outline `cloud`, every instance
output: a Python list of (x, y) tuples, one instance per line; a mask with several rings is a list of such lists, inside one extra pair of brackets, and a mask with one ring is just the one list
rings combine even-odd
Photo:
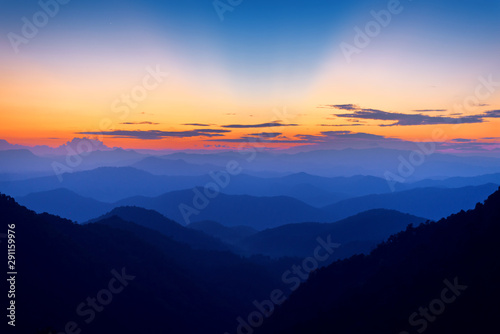
[(347, 131), (322, 131), (319, 135), (299, 134), (294, 137), (311, 142), (318, 143), (325, 143), (333, 141), (346, 140), (365, 140), (369, 141), (376, 140), (388, 140), (395, 141), (393, 140), (401, 141), (398, 139), (388, 138), (383, 136), (370, 134), (366, 133)]
[(358, 126), (362, 126), (365, 124), (356, 123), (354, 124), (321, 124), (318, 126), (327, 127), (347, 127)]
[(134, 131), (119, 130), (100, 132), (79, 132), (78, 134), (100, 135), (117, 137), (124, 138), (134, 138), (144, 140), (156, 140), (161, 139), (167, 137), (186, 138), (193, 137), (220, 137), (225, 133), (232, 132), (229, 130), (207, 129), (195, 129), (197, 130), (185, 131), (161, 131), (157, 130), (143, 131), (138, 130)]
[(388, 121), (395, 121), (391, 124), (378, 124), (382, 127), (393, 126), (430, 125), (445, 124), (460, 124), (483, 123), (485, 118), (500, 118), (500, 110), (494, 110), (486, 112), (482, 114), (472, 115), (460, 117), (438, 116), (432, 116), (421, 114), (410, 114), (390, 112), (374, 109), (367, 109), (356, 107), (358, 109), (353, 109), (355, 105), (332, 105), (332, 109), (345, 110), (354, 111), (351, 113), (346, 113), (334, 114), (334, 116), (341, 118), (349, 118), (373, 120)]
[(215, 142), (240, 143), (269, 143), (290, 144), (292, 143), (297, 144), (308, 144), (308, 142), (301, 139), (268, 139), (261, 137), (256, 137), (242, 136), (244, 137), (236, 138), (232, 138), (210, 139), (206, 141)]
[(474, 141), (476, 140), (472, 139), (456, 138), (451, 140), (452, 142), (461, 143), (469, 143), (476, 142)]
[(224, 125), (221, 127), (226, 128), (258, 128), (277, 127), (294, 126), (298, 126), (298, 124), (283, 124), (279, 121), (273, 121), (275, 122), (256, 124), (245, 125), (241, 124)]
[(323, 105), (318, 108), (338, 109), (341, 110), (345, 110), (349, 111), (358, 110), (359, 108), (357, 105), (353, 104), (342, 104), (338, 105)]
[(486, 111), (483, 115), (483, 117), (488, 118), (500, 118), (500, 110), (492, 110), (490, 111)]
[(209, 124), (193, 123), (185, 123), (187, 124), (183, 124), (181, 125), (188, 126), (194, 126), (207, 127), (211, 125)]
[(129, 122), (119, 123), (122, 125), (157, 125), (161, 123), (156, 123), (148, 121), (144, 121), (142, 122)]
[(257, 133), (249, 134), (249, 136), (253, 136), (267, 138), (274, 138), (282, 135), (282, 133), (278, 132), (260, 132), (262, 133)]
[(422, 109), (418, 110), (413, 110), (413, 112), (445, 112), (448, 110), (446, 109)]

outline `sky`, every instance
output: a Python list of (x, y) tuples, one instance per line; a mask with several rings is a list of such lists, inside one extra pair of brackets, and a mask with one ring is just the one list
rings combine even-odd
[(267, 147), (279, 149), (298, 146), (334, 148), (343, 143), (383, 146), (400, 141), (445, 141), (451, 151), (487, 151), (500, 148), (500, 2), (491, 0), (438, 1), (434, 0), (348, 1), (291, 0), (283, 1), (244, 0), (122, 1), (70, 0), (12, 1), (0, 0), (0, 138), (14, 144), (59, 146), (75, 137), (97, 137), (109, 146), (156, 149), (228, 149), (255, 142)]

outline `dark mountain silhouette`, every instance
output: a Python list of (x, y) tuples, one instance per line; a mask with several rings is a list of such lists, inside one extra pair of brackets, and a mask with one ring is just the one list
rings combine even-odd
[(471, 186), (467, 187), (450, 189), (442, 188), (421, 188), (405, 191), (387, 194), (371, 195), (344, 200), (324, 208), (332, 220), (342, 219), (364, 211), (379, 208), (395, 210), (434, 220), (440, 219), (463, 209), (465, 210), (473, 208), (477, 202), (482, 201), (498, 187), (496, 184), (487, 184), (480, 186)]
[(212, 221), (201, 221), (199, 222), (194, 222), (188, 225), (187, 224), (187, 228), (203, 232), (207, 234), (215, 237), (229, 244), (235, 244), (244, 238), (258, 233), (258, 231), (251, 227), (247, 226), (238, 226), (228, 227), (216, 222)]
[(393, 236), (367, 256), (362, 255), (336, 262), (311, 274), (309, 280), (293, 293), (287, 302), (281, 306), (262, 328), (255, 330), (257, 334), (332, 333), (346, 334), (357, 333), (440, 333), (487, 333), (497, 329), (498, 300), (500, 296), (500, 262), (498, 240), (500, 233), (500, 189), (481, 204), (477, 204), (474, 210), (462, 211), (436, 223), (423, 224), (418, 227), (411, 227)]
[[(228, 195), (220, 193), (213, 199), (200, 200), (197, 206), (192, 202), (202, 197), (195, 195), (206, 192), (202, 188), (170, 192), (158, 197), (133, 197), (117, 202), (117, 206), (137, 206), (157, 211), (170, 218), (181, 223), (185, 223), (208, 220), (216, 221), (227, 226), (247, 225), (257, 229), (262, 229), (295, 222), (312, 221), (324, 222), (329, 221), (328, 216), (321, 210), (310, 206), (298, 200), (286, 196), (272, 197), (256, 197), (244, 195)], [(181, 204), (187, 206), (196, 211), (185, 211), (187, 215), (183, 215), (179, 207)], [(188, 215), (189, 221), (183, 218)], [(186, 212), (192, 212), (191, 216)]]
[[(93, 224), (79, 225), (49, 214), (37, 214), (19, 205), (10, 197), (0, 194), (0, 212), (2, 231), (7, 231), (7, 224), (14, 224), (17, 236), (16, 255), (18, 275), (16, 285), (19, 292), (16, 296), (17, 316), (16, 330), (23, 333), (32, 333), (45, 328), (52, 328), (58, 333), (74, 327), (93, 333), (148, 333), (163, 331), (170, 333), (219, 333), (229, 326), (236, 317), (253, 309), (252, 300), (263, 298), (280, 285), (273, 265), (264, 266), (226, 252), (194, 250), (155, 231), (123, 220), (116, 216)], [(99, 311), (92, 311), (91, 297)], [(6, 243), (0, 243), (1, 248), (7, 253)], [(2, 288), (8, 290), (3, 279)]]
[(324, 224), (316, 223), (309, 223), (289, 224), (259, 232), (240, 241), (238, 245), (245, 250), (251, 253), (262, 254), (277, 257), (287, 256), (308, 257), (318, 244), (317, 238), (319, 237), (325, 240), (331, 237), (332, 242), (341, 244), (340, 248), (336, 251), (331, 260), (348, 257), (357, 254), (369, 252), (378, 244), (393, 234), (402, 231), (410, 224), (418, 225), (426, 221), (425, 219), (391, 210), (378, 209), (364, 212), (337, 222)]
[(61, 188), (59, 189), (30, 194), (26, 196), (17, 197), (16, 200), (21, 205), (25, 206), (38, 213), (46, 212), (55, 215), (81, 223), (101, 215), (112, 209), (113, 205), (108, 203), (100, 202), (91, 198), (81, 196), (67, 189)]
[(101, 221), (115, 216), (120, 218), (125, 221), (131, 222), (136, 224), (159, 232), (166, 236), (171, 238), (176, 241), (185, 243), (196, 249), (229, 250), (229, 247), (218, 239), (212, 237), (200, 231), (192, 230), (180, 225), (176, 222), (167, 218), (158, 212), (137, 207), (118, 207), (103, 215), (97, 218), (90, 220), (89, 223), (101, 222)]
[[(91, 200), (92, 196), (79, 196), (66, 191), (43, 192), (24, 197), (18, 197), (24, 204), (38, 212), (47, 212), (78, 221), (84, 221), (99, 216), (115, 207), (126, 206), (137, 206), (157, 211), (183, 225), (187, 222), (178, 206), (183, 204), (193, 209), (192, 214), (186, 213), (190, 222), (209, 220), (216, 221), (226, 226), (246, 225), (258, 229), (270, 228), (292, 223), (313, 222), (329, 223), (355, 215), (364, 211), (381, 208), (403, 212), (431, 219), (438, 219), (460, 210), (473, 207), (474, 203), (485, 199), (497, 186), (492, 184), (460, 188), (421, 188), (395, 193), (366, 196), (344, 200), (324, 208), (315, 208), (293, 198), (284, 196), (262, 197), (220, 194), (206, 202), (200, 200), (193, 189), (168, 192), (156, 197), (133, 196), (111, 204)], [(88, 181), (86, 176), (74, 183), (70, 177), (63, 184), (72, 185), (91, 194), (95, 192), (99, 193), (98, 197), (119, 196), (114, 193), (119, 190), (123, 195), (134, 191), (159, 192), (162, 186), (158, 184), (156, 177), (173, 179), (177, 177), (156, 176), (133, 169), (108, 169), (104, 168), (89, 172), (75, 173), (75, 176), (84, 173), (98, 177), (93, 182)], [(206, 207), (200, 211), (193, 204), (194, 198)], [(118, 181), (134, 175), (139, 178), (126, 183)], [(142, 173), (146, 173), (144, 182), (140, 182)], [(204, 193), (203, 188), (197, 188), (199, 192)], [(153, 189), (145, 189), (149, 184)], [(179, 179), (179, 183), (185, 182)]]

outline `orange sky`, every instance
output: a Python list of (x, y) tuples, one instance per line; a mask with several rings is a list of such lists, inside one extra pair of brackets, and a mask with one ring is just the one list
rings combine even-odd
[[(319, 135), (325, 131), (349, 131), (414, 141), (430, 141), (435, 128), (443, 130), (450, 139), (456, 138), (480, 140), (485, 137), (498, 137), (500, 118), (483, 118), (483, 123), (465, 124), (458, 129), (449, 124), (382, 126), (396, 122), (377, 119), (338, 117), (333, 115), (346, 112), (320, 106), (354, 104), (360, 110), (376, 110), (396, 114), (420, 114), (435, 117), (468, 117), (500, 109), (500, 88), (478, 101), (482, 106), (460, 110), (456, 108), (474, 94), (481, 82), (478, 78), (492, 76), (499, 82), (497, 46), (462, 33), (446, 47), (431, 38), (436, 30), (430, 25), (442, 23), (436, 18), (417, 30), (415, 12), (397, 25), (391, 26), (350, 63), (338, 47), (341, 41), (350, 41), (353, 36), (352, 24), (362, 24), (366, 18), (355, 15), (344, 23), (347, 28), (337, 29), (321, 42), (324, 47), (315, 54), (304, 53), (304, 59), (294, 59), (295, 55), (285, 50), (280, 58), (271, 53), (265, 58), (267, 50), (258, 40), (251, 42), (261, 47), (240, 62), (231, 56), (240, 55), (231, 43), (228, 48), (221, 40), (226, 32), (217, 22), (211, 23), (200, 38), (191, 36), (202, 50), (194, 49), (176, 35), (175, 29), (165, 32), (153, 24), (91, 32), (87, 26), (67, 32), (51, 26), (22, 53), (14, 54), (5, 40), (0, 41), (0, 92), (0, 138), (16, 144), (58, 146), (76, 137), (90, 136), (94, 133), (117, 130), (135, 132), (134, 137), (143, 138), (142, 131), (176, 132), (208, 129), (228, 131), (215, 136), (174, 137), (170, 136), (152, 140), (105, 135), (101, 137), (106, 145), (128, 148), (183, 149), (220, 145), (226, 147), (237, 147), (239, 143), (209, 141), (224, 138), (232, 140), (263, 132), (279, 132), (269, 147), (286, 147), (298, 144), (278, 141), (298, 141), (297, 135)], [(240, 128), (224, 128), (225, 125), (254, 125), (276, 121), (297, 126)], [(148, 77), (149, 69), (157, 67), (170, 74), (159, 82)], [(125, 99), (134, 92), (146, 95), (127, 104)], [(438, 112), (416, 112), (423, 109), (442, 110)], [(208, 126), (182, 125), (188, 123), (200, 123)], [(127, 42), (131, 37), (137, 37), (135, 44)], [(472, 43), (482, 48), (463, 47)], [(269, 59), (270, 64), (262, 63), (262, 59)]]

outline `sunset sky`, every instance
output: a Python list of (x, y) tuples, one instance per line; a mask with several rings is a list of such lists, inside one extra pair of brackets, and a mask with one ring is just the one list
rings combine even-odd
[[(415, 0), (391, 1), (245, 0), (235, 7), (225, 0), (214, 3), (210, 0), (122, 1), (73, 0), (54, 8), (54, 1), (21, 0), (1, 3), (0, 27), (0, 138), (14, 144), (59, 146), (75, 137), (99, 137), (106, 145), (133, 148), (177, 149), (228, 148), (256, 139), (266, 146), (280, 148), (309, 144), (331, 145), (352, 140), (383, 143), (401, 139), (405, 141), (432, 141), (436, 129), (447, 135), (451, 148), (474, 150), (500, 148), (500, 1), (496, 0)], [(40, 25), (35, 32), (28, 26), (35, 21)], [(356, 37), (360, 30), (365, 33), (368, 40)], [(53, 15), (40, 14), (43, 6)], [(377, 24), (373, 12), (381, 21)]]

